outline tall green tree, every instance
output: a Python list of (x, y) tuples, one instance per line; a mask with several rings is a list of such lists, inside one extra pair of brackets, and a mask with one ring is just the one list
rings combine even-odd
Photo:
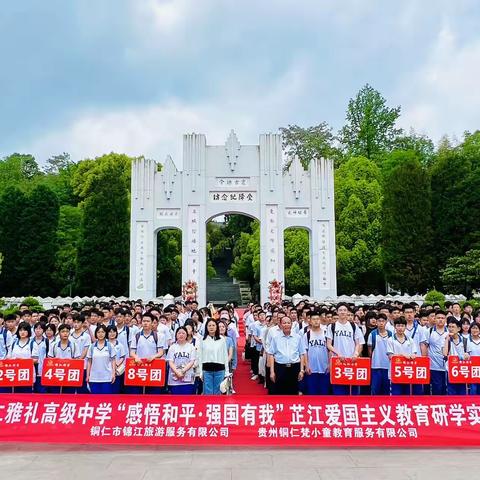
[(58, 289), (61, 295), (72, 295), (75, 291), (75, 286), (77, 263), (78, 249), (81, 237), (82, 211), (80, 207), (76, 207), (69, 205), (61, 205), (60, 210), (57, 234), (58, 249), (56, 258), (55, 273), (55, 278)]
[(13, 186), (24, 190), (28, 187), (28, 182), (36, 177), (42, 175), (35, 159), (32, 155), (26, 154), (15, 153), (0, 160), (0, 191), (2, 191), (9, 186)]
[(73, 180), (74, 192), (79, 196), (83, 213), (81, 231), (81, 239), (78, 252), (77, 271), (78, 292), (82, 294), (108, 295), (125, 295), (128, 289), (129, 253), (129, 199), (131, 158), (121, 154), (111, 153), (93, 160), (89, 159), (81, 162), (75, 172)]
[(479, 290), (480, 286), (480, 249), (472, 249), (462, 256), (452, 257), (448, 259), (446, 266), (441, 273), (441, 277), (444, 286), (448, 292), (455, 294), (463, 294), (470, 298), (473, 289)]
[(381, 173), (379, 168), (374, 162), (363, 157), (352, 157), (335, 172), (335, 192), (336, 228), (338, 287), (339, 292), (349, 294), (367, 291), (372, 292), (381, 292), (384, 288), (384, 281), (381, 262), (381, 238), (382, 198)]
[(306, 169), (313, 159), (322, 157), (334, 159), (335, 163), (338, 163), (340, 158), (340, 152), (335, 145), (336, 139), (331, 128), (325, 121), (315, 126), (303, 128), (297, 125), (290, 125), (279, 129), (282, 135), (282, 143), (283, 149), (289, 157), (297, 156)]
[(431, 203), (430, 180), (427, 172), (422, 168), (417, 153), (410, 151), (395, 154), (399, 164), (389, 169), (384, 183), (382, 236), (383, 240), (383, 265), (387, 281), (396, 289), (412, 294), (418, 292), (425, 292), (432, 284), (432, 253), (434, 246), (431, 224)]
[(177, 229), (167, 229), (165, 230), (160, 230), (157, 235), (157, 295), (164, 295), (168, 293), (177, 296), (181, 295), (182, 249), (182, 232)]
[(480, 203), (480, 151), (480, 132), (478, 131), (473, 134), (467, 134), (460, 145), (453, 146), (444, 141), (439, 150), (436, 161), (432, 167), (431, 172), (432, 203), (433, 209), (432, 213), (435, 242), (435, 258), (437, 262), (437, 272), (445, 267), (449, 258), (461, 256), (480, 243), (480, 225), (478, 218), (478, 207)]
[(19, 268), (23, 260), (24, 251), (20, 248), (23, 237), (31, 234), (25, 220), (24, 216), (28, 201), (25, 193), (16, 187), (7, 186), (0, 197), (0, 251), (4, 254), (3, 272), (0, 278), (0, 296), (7, 296), (20, 295), (23, 283), (22, 275)]
[(310, 263), (309, 240), (309, 233), (306, 229), (292, 227), (285, 230), (284, 235), (284, 257), (285, 279), (285, 293), (290, 296), (299, 293), (303, 295), (310, 295)]
[(346, 116), (346, 123), (339, 133), (339, 137), (345, 152), (349, 156), (362, 156), (373, 160), (379, 155), (392, 149), (397, 138), (403, 131), (395, 126), (400, 113), (401, 107), (389, 108), (386, 103), (386, 99), (376, 90), (367, 83), (348, 104)]
[(55, 295), (56, 291), (55, 278), (55, 264), (58, 246), (57, 239), (57, 232), (59, 216), (59, 205), (58, 200), (54, 192), (45, 186), (40, 185), (33, 188), (27, 199), (27, 204), (24, 211), (23, 220), (28, 229), (28, 233), (20, 239), (19, 246), (22, 256), (18, 269), (22, 277), (22, 294), (45, 296)]

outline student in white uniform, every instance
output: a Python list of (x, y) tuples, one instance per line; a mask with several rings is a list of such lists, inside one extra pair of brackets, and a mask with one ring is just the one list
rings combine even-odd
[[(428, 329), (422, 326), (415, 318), (415, 309), (414, 305), (410, 304), (405, 304), (403, 307), (403, 312), (407, 323), (406, 327), (405, 332), (406, 337), (412, 339), (414, 342), (418, 353), (421, 354), (421, 345), (424, 340), (426, 333)], [(415, 384), (411, 386), (413, 395), (422, 395), (424, 392), (425, 386), (421, 384)]]
[(368, 351), (371, 358), (371, 395), (390, 395), (390, 389), (389, 370), (390, 364), (387, 352), (388, 344), (388, 340), (393, 334), (386, 329), (387, 319), (384, 314), (378, 314), (376, 321), (377, 328), (371, 331), (367, 339)]
[[(33, 359), (34, 363), (37, 363), (38, 359), (38, 348), (35, 342), (30, 341), (32, 331), (29, 322), (20, 322), (17, 329), (16, 336), (11, 345), (6, 358), (13, 359)], [(33, 385), (35, 378), (35, 371), (33, 368), (32, 385), (29, 387), (14, 387), (12, 392), (19, 393), (32, 393), (33, 389)]]
[(107, 337), (109, 342), (111, 346), (114, 350), (116, 355), (115, 360), (115, 369), (116, 373), (115, 382), (112, 389), (112, 393), (116, 394), (121, 393), (122, 389), (124, 385), (124, 379), (125, 365), (127, 353), (123, 345), (118, 338), (118, 331), (116, 326), (110, 325), (107, 329)]
[(195, 393), (195, 377), (194, 368), (196, 357), (196, 347), (191, 343), (187, 342), (188, 333), (186, 327), (179, 327), (175, 334), (176, 341), (170, 347), (166, 358), (169, 363), (168, 385), (171, 394), (181, 394), (186, 395)]
[(34, 387), (34, 393), (47, 393), (48, 389), (41, 384), (41, 378), (43, 369), (43, 365), (44, 361), (48, 354), (49, 348), (49, 340), (45, 336), (46, 324), (43, 322), (36, 322), (33, 329), (34, 335), (31, 341), (36, 343), (38, 350), (38, 362), (35, 366), (36, 373), (36, 377)]
[[(480, 356), (480, 325), (475, 322), (471, 324), (470, 329), (469, 349), (471, 357), (476, 356), (476, 357)], [(470, 395), (477, 395), (480, 391), (479, 384), (470, 384)]]
[(307, 312), (307, 316), (309, 317), (310, 329), (304, 334), (302, 339), (305, 351), (305, 387), (307, 395), (328, 395), (330, 391), (329, 366), (329, 357), (327, 348), (325, 335), (322, 329), (320, 312), (315, 310)]
[(75, 345), (78, 358), (85, 360), (85, 364), (84, 379), (82, 387), (75, 388), (75, 393), (84, 394), (89, 393), (86, 377), (87, 377), (86, 372), (88, 361), (86, 357), (90, 346), (92, 342), (91, 341), (90, 331), (86, 325), (86, 317), (85, 313), (73, 319), (73, 329), (70, 333), (69, 340)]
[[(344, 303), (341, 303), (337, 306), (338, 320), (328, 326), (326, 335), (327, 341), (327, 347), (333, 356), (337, 356), (343, 359), (347, 358), (352, 359), (358, 358), (365, 342), (362, 330), (353, 323), (348, 321), (348, 316), (353, 313), (348, 305)], [(332, 385), (332, 390), (334, 395), (350, 395), (348, 394), (358, 395), (360, 391), (359, 386), (337, 385)]]
[[(66, 324), (61, 324), (58, 328), (58, 339), (53, 342), (50, 346), (48, 356), (49, 358), (72, 359), (78, 359), (80, 355), (77, 345), (70, 339), (70, 327)], [(75, 393), (77, 387), (48, 387), (48, 393)]]
[[(136, 364), (150, 363), (154, 360), (162, 357), (167, 347), (166, 341), (164, 336), (160, 335), (155, 331), (153, 331), (153, 316), (149, 313), (144, 313), (142, 316), (142, 329), (132, 338), (131, 342), (130, 355), (134, 360)], [(145, 393), (153, 394), (162, 393), (162, 387), (145, 387)], [(138, 394), (142, 393), (142, 387), (136, 387), (132, 386), (127, 389), (128, 393), (133, 393)]]
[(446, 313), (438, 309), (435, 313), (435, 326), (429, 328), (426, 333), (422, 345), (422, 354), (425, 356), (429, 356), (431, 362), (430, 366), (431, 380), (431, 395), (446, 395), (446, 374), (443, 349), (448, 333), (446, 326)]
[[(461, 360), (469, 360), (471, 352), (471, 343), (461, 335), (461, 322), (452, 318), (448, 321), (447, 328), (448, 332), (443, 349), (443, 356), (447, 359), (452, 356), (457, 356)], [(466, 395), (467, 391), (467, 384), (451, 383), (448, 378), (448, 368), (447, 371), (447, 395)]]
[(109, 394), (113, 393), (113, 386), (116, 374), (115, 365), (116, 354), (115, 350), (110, 344), (107, 339), (107, 327), (100, 323), (95, 330), (95, 335), (96, 341), (90, 345), (87, 355), (88, 362), (87, 367), (87, 380), (92, 394)]
[[(391, 365), (391, 360), (392, 356), (402, 356), (408, 359), (415, 359), (418, 353), (416, 346), (414, 341), (405, 335), (405, 331), (407, 323), (403, 315), (395, 320), (394, 327), (395, 325), (395, 332), (392, 337), (387, 340), (387, 352)], [(391, 391), (392, 395), (410, 395), (410, 384), (397, 384), (391, 383)], [(389, 379), (391, 368), (389, 368)]]

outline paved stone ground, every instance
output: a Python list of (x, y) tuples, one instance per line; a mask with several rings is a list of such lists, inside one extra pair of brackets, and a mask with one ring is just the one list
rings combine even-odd
[(76, 446), (60, 447), (56, 446), (0, 445), (0, 478), (12, 480), (123, 480), (154, 480), (165, 478), (180, 480), (191, 478), (198, 480), (206, 479), (233, 480), (241, 479), (254, 480), (318, 480), (322, 479), (345, 480), (395, 480), (400, 479), (425, 480), (476, 479), (480, 470), (480, 451), (472, 449), (452, 450), (406, 450), (352, 449), (336, 450), (261, 449), (257, 450), (221, 448), (217, 450), (206, 449), (188, 450), (135, 447), (125, 448), (100, 446), (94, 447)]

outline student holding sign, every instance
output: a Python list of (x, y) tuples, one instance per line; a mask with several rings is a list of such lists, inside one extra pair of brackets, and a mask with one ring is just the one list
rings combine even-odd
[[(469, 360), (471, 352), (471, 347), (467, 339), (462, 337), (460, 334), (461, 328), (461, 322), (451, 317), (448, 322), (447, 328), (448, 332), (443, 349), (443, 355), (447, 362), (450, 356), (455, 356), (459, 358), (459, 360)], [(467, 395), (466, 383), (451, 383), (449, 378), (447, 384), (447, 395)]]
[[(405, 332), (407, 325), (406, 319), (402, 316), (394, 321), (395, 332), (392, 337), (387, 340), (387, 353), (391, 364), (391, 359), (394, 355), (398, 356), (402, 356), (408, 359), (415, 359), (418, 352), (414, 340), (406, 336)], [(392, 395), (410, 395), (410, 384), (399, 384), (391, 383), (391, 391)], [(391, 369), (389, 369), (389, 379), (390, 377)]]
[[(20, 322), (17, 329), (16, 335), (10, 347), (7, 358), (12, 359), (33, 359), (34, 363), (37, 363), (38, 359), (38, 347), (35, 342), (31, 342), (30, 339), (32, 332), (31, 325), (27, 322)], [(32, 393), (33, 387), (33, 381), (31, 387), (14, 387), (14, 393)]]
[[(354, 359), (358, 358), (365, 342), (364, 336), (362, 330), (352, 322), (348, 321), (349, 314), (353, 313), (348, 305), (344, 303), (340, 303), (337, 308), (338, 320), (328, 326), (326, 334), (327, 344), (327, 348), (333, 356), (340, 357), (341, 360), (348, 359)], [(332, 385), (333, 394), (338, 395), (359, 394), (359, 386), (337, 385)]]

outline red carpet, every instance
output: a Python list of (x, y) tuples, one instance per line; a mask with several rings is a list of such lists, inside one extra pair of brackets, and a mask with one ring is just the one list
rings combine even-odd
[(255, 381), (250, 380), (251, 376), (250, 369), (250, 361), (243, 360), (243, 355), (245, 344), (245, 325), (243, 319), (243, 309), (237, 309), (236, 311), (239, 316), (239, 323), (238, 325), (240, 336), (238, 340), (238, 363), (233, 382), (236, 394), (243, 395), (267, 395), (267, 391), (263, 386)]

